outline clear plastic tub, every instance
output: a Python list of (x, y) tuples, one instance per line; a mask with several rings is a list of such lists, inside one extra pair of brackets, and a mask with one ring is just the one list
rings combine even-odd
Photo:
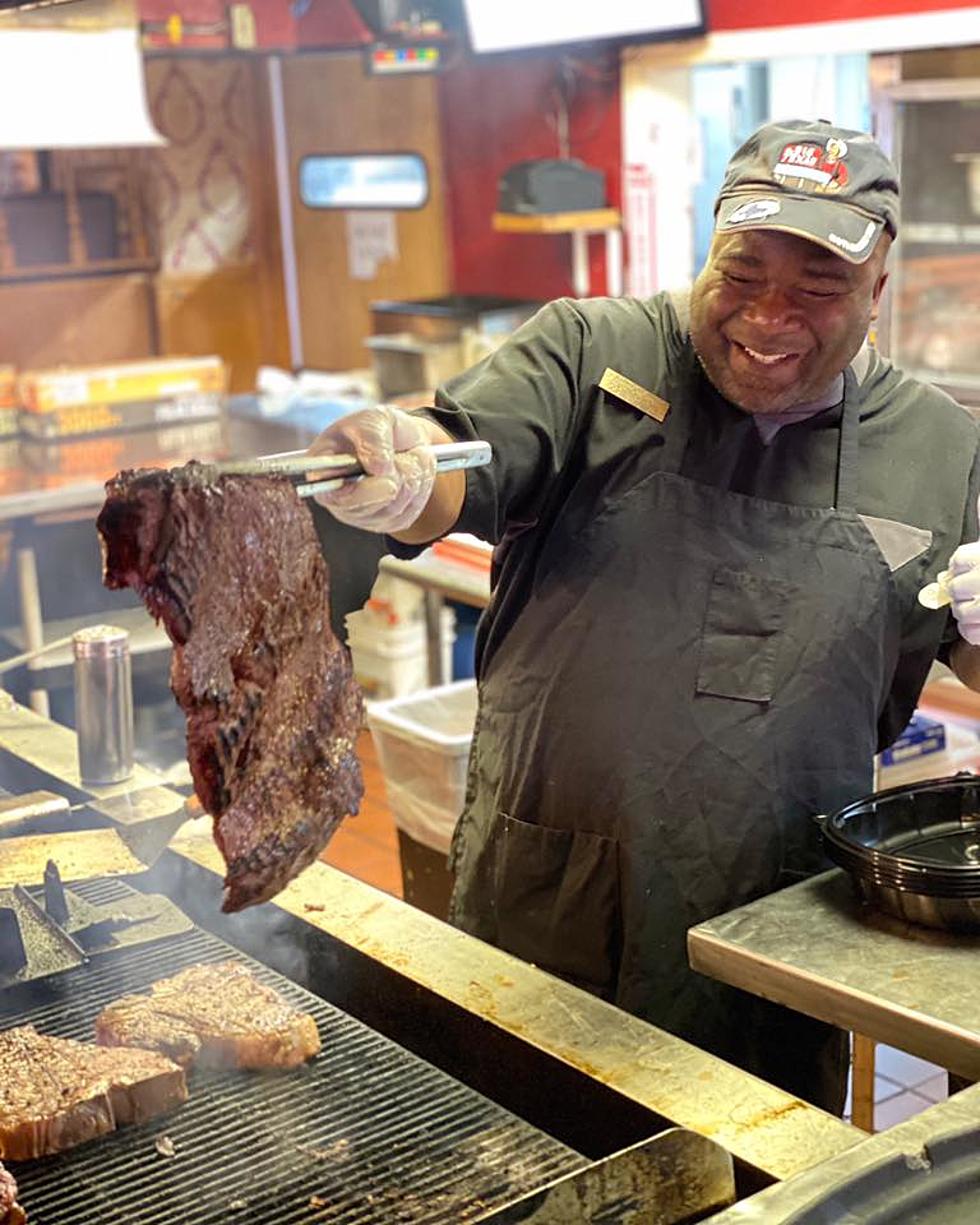
[(398, 827), (418, 842), (440, 852), (448, 852), (453, 830), (464, 805), (468, 762), (476, 714), (477, 696), (475, 680), (464, 680), (387, 701), (367, 703), (367, 720), (375, 745), (391, 809)]

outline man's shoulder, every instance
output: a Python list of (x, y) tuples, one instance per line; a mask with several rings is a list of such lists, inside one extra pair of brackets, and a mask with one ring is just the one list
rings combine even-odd
[(894, 419), (904, 432), (909, 431), (941, 439), (944, 445), (957, 440), (963, 445), (976, 446), (980, 431), (976, 417), (943, 390), (901, 369), (880, 355), (876, 355), (862, 387), (865, 402), (861, 417)]
[(673, 295), (665, 291), (645, 299), (630, 297), (558, 298), (543, 309), (575, 314), (592, 330), (630, 326), (664, 328), (678, 328), (677, 310), (674, 299), (684, 295)]

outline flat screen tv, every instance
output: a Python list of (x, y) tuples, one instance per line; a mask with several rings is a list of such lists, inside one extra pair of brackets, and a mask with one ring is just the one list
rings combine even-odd
[(470, 44), (475, 53), (493, 53), (580, 44), (611, 40), (650, 41), (694, 36), (704, 31), (704, 0), (591, 0), (463, 0)]

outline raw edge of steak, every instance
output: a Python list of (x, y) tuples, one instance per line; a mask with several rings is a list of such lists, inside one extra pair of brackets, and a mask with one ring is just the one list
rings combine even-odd
[(0, 1225), (23, 1225), (27, 1218), (23, 1209), (17, 1202), (18, 1188), (13, 1176), (0, 1163)]
[(106, 484), (106, 500), (97, 522), (103, 548), (104, 582), (109, 588), (133, 587), (174, 643), (170, 685), (187, 718), (188, 759), (198, 799), (214, 819), (214, 836), (227, 865), (223, 911), (233, 911), (270, 899), (318, 856), (345, 815), (357, 813), (364, 786), (354, 747), (364, 712), (347, 653), (330, 630), (328, 573), (308, 510), (287, 478), (217, 476), (210, 466), (192, 462), (181, 469), (123, 471)]

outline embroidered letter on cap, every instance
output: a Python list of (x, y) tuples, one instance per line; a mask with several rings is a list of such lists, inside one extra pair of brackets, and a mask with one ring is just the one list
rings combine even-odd
[(665, 419), (669, 410), (668, 402), (611, 368), (606, 367), (598, 386), (659, 422)]

